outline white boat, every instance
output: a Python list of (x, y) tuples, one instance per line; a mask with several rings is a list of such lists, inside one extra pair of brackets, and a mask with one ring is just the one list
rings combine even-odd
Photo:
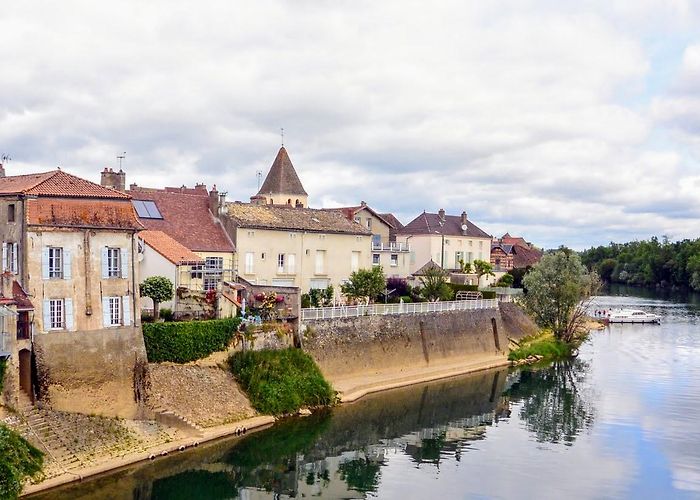
[(610, 323), (660, 323), (661, 317), (658, 315), (640, 310), (627, 309), (616, 311), (612, 311), (609, 315), (607, 319)]

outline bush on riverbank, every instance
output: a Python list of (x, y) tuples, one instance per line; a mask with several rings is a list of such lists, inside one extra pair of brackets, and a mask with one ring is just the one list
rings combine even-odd
[(228, 359), (232, 371), (247, 394), (254, 408), (261, 413), (276, 415), (295, 413), (302, 407), (326, 406), (333, 403), (335, 393), (323, 376), (311, 356), (298, 349), (286, 349), (282, 350), (270, 350), (238, 352)]
[(18, 434), (0, 423), (0, 498), (4, 499), (17, 498), (21, 492), (25, 480), (29, 478), (35, 478), (40, 474), (43, 464), (43, 454)]
[(143, 334), (149, 362), (169, 362), (184, 363), (207, 357), (214, 352), (226, 350), (240, 324), (240, 318), (227, 318), (216, 320), (181, 322), (171, 322), (143, 324)]
[(518, 347), (510, 351), (508, 357), (509, 361), (520, 361), (534, 356), (541, 358), (540, 361), (547, 362), (566, 359), (571, 357), (573, 353), (583, 340), (585, 340), (585, 336), (580, 337), (570, 343), (564, 342), (555, 338), (551, 331), (544, 330), (535, 336), (525, 338), (521, 340)]

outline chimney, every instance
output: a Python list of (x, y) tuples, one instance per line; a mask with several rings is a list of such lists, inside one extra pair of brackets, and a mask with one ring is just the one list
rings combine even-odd
[(5, 171), (4, 166), (1, 162), (0, 165), (0, 178), (4, 178), (6, 175)]
[(439, 218), (441, 222), (444, 222), (445, 220), (445, 210), (441, 208), (438, 212)]
[(467, 215), (466, 211), (463, 211), (461, 215), (461, 220), (462, 232), (465, 236), (467, 232), (467, 227), (466, 229), (467, 223)]
[(366, 207), (367, 205), (365, 201), (361, 201), (361, 205), (362, 207)]
[(210, 190), (208, 194), (209, 200), (209, 208), (212, 214), (216, 217), (219, 213), (220, 205), (220, 201), (219, 194), (217, 190), (216, 185), (214, 184), (211, 191)]
[(126, 175), (124, 171), (120, 169), (118, 172), (114, 172), (112, 168), (105, 167), (101, 173), (101, 185), (105, 187), (111, 188), (119, 191), (124, 192), (126, 187), (125, 180)]

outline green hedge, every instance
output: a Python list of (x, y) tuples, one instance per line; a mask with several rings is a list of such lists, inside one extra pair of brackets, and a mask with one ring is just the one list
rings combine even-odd
[(460, 291), (478, 291), (478, 287), (477, 285), (473, 285), (459, 284), (449, 283), (449, 285), (455, 293), (459, 292)]
[(0, 401), (2, 398), (2, 393), (4, 385), (4, 378), (6, 370), (7, 364), (6, 360), (0, 360)]
[(227, 319), (200, 321), (148, 323), (142, 325), (145, 344), (149, 362), (169, 362), (185, 363), (206, 357), (214, 352), (226, 350), (240, 323), (240, 318), (225, 318)]
[(330, 384), (326, 381), (312, 358), (301, 350), (292, 348), (281, 350), (269, 350), (238, 352), (231, 356), (229, 363), (232, 371), (247, 394), (254, 408), (264, 414), (280, 415), (294, 413), (304, 406), (313, 407), (330, 405), (334, 401), (335, 394)]
[(483, 299), (495, 299), (497, 294), (496, 293), (495, 291), (481, 291)]
[(0, 423), (0, 499), (13, 499), (18, 497), (27, 478), (37, 478), (42, 470), (43, 462), (43, 454), (18, 434)]

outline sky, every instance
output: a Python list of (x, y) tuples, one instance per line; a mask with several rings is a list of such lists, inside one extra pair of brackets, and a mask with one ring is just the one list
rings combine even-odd
[(469, 219), (490, 234), (515, 233), (544, 248), (566, 245), (580, 250), (594, 245), (665, 235), (674, 240), (700, 237), (700, 2), (689, 0), (609, 0), (393, 1), (255, 1), (44, 2), (28, 1), (6, 3), (0, 12), (0, 155), (8, 155), (7, 175), (61, 169), (98, 182), (101, 168), (118, 166), (117, 156), (123, 153), (127, 182), (152, 187), (206, 184), (227, 192), (229, 200), (246, 200), (257, 191), (257, 171), (266, 173), (281, 144), (280, 128), (284, 128), (284, 143), (315, 208), (357, 205), (362, 199), (378, 211), (395, 213), (405, 224), (422, 212), (468, 213)]

